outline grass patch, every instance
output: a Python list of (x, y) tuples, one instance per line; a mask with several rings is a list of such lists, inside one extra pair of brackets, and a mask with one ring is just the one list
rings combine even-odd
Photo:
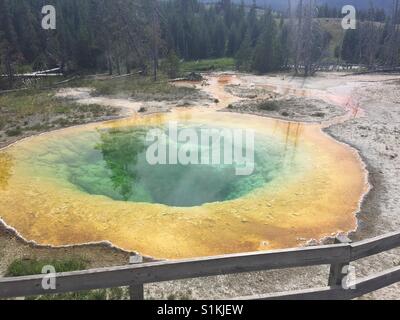
[[(6, 277), (15, 277), (32, 275), (41, 274), (44, 266), (53, 266), (57, 273), (62, 272), (70, 272), (88, 269), (87, 261), (79, 257), (74, 258), (60, 260), (48, 259), (19, 259), (14, 261), (7, 269)], [(113, 288), (115, 289), (99, 290), (95, 290), (72, 293), (60, 294), (52, 294), (25, 298), (28, 300), (121, 300), (127, 297), (127, 290), (123, 288)]]
[(158, 81), (153, 81), (152, 77), (135, 76), (124, 78), (101, 80), (94, 80), (90, 79), (77, 81), (72, 85), (79, 87), (91, 87), (95, 89), (94, 95), (99, 96), (127, 96), (139, 101), (172, 101), (192, 97), (198, 93), (198, 89), (183, 87), (177, 87), (170, 83), (166, 77), (160, 74)]
[(105, 110), (109, 111), (108, 108), (97, 105), (83, 105), (72, 103), (65, 100), (54, 98), (55, 91), (28, 90), (19, 92), (0, 95), (0, 108), (2, 123), (13, 122), (27, 117), (36, 115), (37, 116), (65, 115), (69, 116), (75, 113), (93, 113), (95, 116), (104, 113)]
[(48, 113), (51, 109), (55, 109), (57, 107), (58, 103), (51, 98), (52, 94), (34, 90), (27, 90), (18, 92), (0, 95), (0, 109), (2, 117), (7, 115), (12, 116), (16, 121), (16, 119), (32, 115), (36, 113)]
[(221, 58), (217, 59), (212, 59), (193, 61), (188, 61), (183, 63), (181, 68), (184, 73), (192, 72), (196, 72), (215, 71), (213, 70), (220, 71), (230, 71), (236, 69), (236, 64), (234, 58)]
[[(35, 298), (35, 300), (85, 300), (89, 301), (98, 300), (123, 300), (127, 298), (127, 291), (123, 288), (112, 288), (114, 289), (100, 290), (96, 290), (80, 292), (54, 295), (50, 295), (42, 296)], [(29, 299), (32, 300), (33, 298)]]
[[(108, 119), (118, 114), (118, 108), (96, 105), (81, 105), (68, 100), (55, 98), (56, 89), (41, 90), (32, 88), (28, 90), (8, 93), (0, 95), (0, 145), (8, 143), (10, 137), (17, 137), (29, 135), (33, 132), (41, 132), (95, 121)], [(167, 77), (160, 73), (158, 81), (154, 82), (152, 77), (136, 76), (111, 79), (103, 76), (103, 80), (94, 78), (80, 78), (66, 84), (67, 87), (91, 87), (95, 89), (95, 95), (129, 97), (139, 101), (176, 101), (188, 99), (195, 99), (204, 97), (199, 90), (189, 87), (180, 87), (169, 83)]]
[(85, 123), (96, 120), (113, 116), (119, 112), (116, 108), (91, 104), (93, 105), (82, 105), (65, 100), (54, 98), (55, 90), (48, 91), (31, 89), (29, 90), (5, 94), (0, 95), (0, 131), (3, 131), (7, 137), (17, 137), (22, 135), (26, 132), (43, 132), (53, 128), (58, 128)]
[(85, 270), (87, 267), (87, 262), (81, 258), (74, 258), (62, 260), (40, 260), (33, 258), (35, 259), (18, 259), (11, 263), (7, 270), (6, 275), (8, 277), (15, 277), (33, 275), (41, 274), (44, 266), (54, 266), (56, 272), (68, 272), (72, 271)]

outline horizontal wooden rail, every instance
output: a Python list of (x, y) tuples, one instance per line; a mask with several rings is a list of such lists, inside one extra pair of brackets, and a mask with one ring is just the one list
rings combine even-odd
[[(368, 256), (396, 248), (400, 246), (400, 233), (394, 233), (373, 239), (352, 244), (346, 243), (331, 245), (292, 249), (219, 256), (184, 260), (157, 262), (98, 269), (56, 274), (56, 289), (50, 291), (42, 288), (42, 280), (47, 275), (40, 275), (12, 278), (0, 278), (0, 298), (4, 298), (61, 293), (74, 292), (86, 290), (111, 288), (127, 286), (131, 287), (131, 294), (140, 299), (143, 297), (143, 284), (184, 279), (251, 272), (321, 265), (331, 265), (330, 287), (268, 296), (260, 296), (260, 299), (275, 298), (295, 298), (302, 297), (306, 299), (311, 298), (337, 297), (352, 298), (355, 292), (344, 294), (343, 289), (337, 287), (343, 277), (339, 268), (347, 265), (351, 262)], [(384, 273), (365, 279), (359, 283), (358, 293), (367, 293), (371, 290), (382, 285), (399, 282), (400, 272), (397, 268), (388, 273)], [(136, 293), (134, 288), (141, 291)]]
[(382, 272), (372, 276), (364, 278), (351, 285), (355, 287), (353, 288), (345, 289), (340, 286), (316, 288), (310, 289), (262, 295), (257, 295), (238, 298), (234, 300), (348, 300), (357, 298), (369, 293), (376, 291), (396, 283), (400, 281), (400, 267), (396, 267), (388, 271)]
[[(312, 247), (301, 249), (295, 249), (220, 256), (187, 260), (158, 262), (109, 268), (95, 269), (91, 270), (57, 274), (57, 288), (50, 293), (61, 293), (85, 290), (109, 288), (183, 279), (240, 273), (276, 269), (318, 265), (331, 264), (338, 261), (350, 259), (350, 248), (346, 245), (330, 245), (332, 246)], [(46, 294), (50, 292), (42, 289), (42, 283), (43, 275), (12, 278), (4, 278), (0, 280), (0, 297), (9, 297)]]
[(400, 232), (395, 232), (367, 240), (358, 242), (351, 245), (352, 249), (351, 251), (352, 261), (364, 258), (381, 253), (387, 251), (400, 247)]

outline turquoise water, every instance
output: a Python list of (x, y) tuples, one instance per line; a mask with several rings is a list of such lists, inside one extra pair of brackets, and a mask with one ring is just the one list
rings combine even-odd
[[(34, 165), (39, 166), (38, 170), (50, 170), (49, 175), (58, 177), (71, 183), (80, 190), (89, 194), (106, 196), (114, 200), (147, 203), (156, 203), (179, 207), (190, 207), (210, 203), (236, 199), (246, 195), (255, 190), (262, 187), (281, 173), (284, 163), (285, 155), (282, 151), (287, 147), (281, 141), (269, 136), (255, 135), (255, 149), (253, 166), (254, 170), (252, 174), (248, 176), (237, 175), (238, 163), (210, 165), (194, 164), (187, 165), (177, 164), (162, 164), (150, 165), (146, 157), (146, 152), (150, 144), (146, 139), (146, 135), (149, 130), (155, 128), (145, 127), (123, 127), (116, 129), (102, 129), (98, 131), (84, 132), (77, 136), (49, 141), (47, 147), (48, 153), (35, 156)], [(199, 147), (199, 162), (205, 150), (211, 151), (211, 140), (208, 144), (188, 147)], [(193, 129), (197, 132), (207, 127), (195, 124), (184, 127)], [(224, 139), (221, 148), (221, 154), (224, 154)], [(243, 156), (248, 146), (243, 144)], [(161, 127), (163, 131), (167, 133), (167, 127)], [(177, 143), (179, 149), (183, 144)]]

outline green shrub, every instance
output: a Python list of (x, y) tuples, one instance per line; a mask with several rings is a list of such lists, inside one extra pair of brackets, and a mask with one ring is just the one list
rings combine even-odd
[(279, 103), (275, 101), (266, 101), (259, 104), (258, 107), (260, 110), (269, 111), (278, 111), (280, 108)]
[(87, 264), (84, 260), (80, 258), (76, 258), (61, 260), (39, 260), (34, 258), (32, 259), (18, 259), (11, 263), (7, 270), (6, 275), (8, 277), (14, 277), (41, 274), (44, 266), (54, 266), (56, 272), (68, 272), (72, 271), (83, 270), (87, 268)]
[(195, 72), (216, 71), (214, 70), (223, 71), (231, 71), (236, 69), (235, 59), (231, 58), (220, 58), (218, 59), (210, 59), (194, 61), (187, 61), (182, 64), (182, 68), (183, 72)]
[(161, 68), (170, 79), (173, 79), (178, 77), (180, 72), (180, 61), (178, 56), (172, 51), (170, 51), (168, 55), (164, 61), (162, 63)]
[(10, 136), (8, 137), (13, 137), (18, 136), (22, 134), (22, 130), (18, 125), (18, 127), (11, 129), (10, 129), (6, 131), (6, 135)]

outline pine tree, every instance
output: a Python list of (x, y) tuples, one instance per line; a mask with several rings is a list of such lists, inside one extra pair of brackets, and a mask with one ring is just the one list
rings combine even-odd
[(252, 64), (252, 70), (262, 74), (277, 70), (281, 67), (281, 60), (279, 56), (281, 52), (280, 53), (279, 43), (277, 39), (276, 24), (275, 26), (274, 17), (269, 9), (263, 18), (264, 24), (264, 30), (262, 34), (259, 38), (256, 46), (254, 52)]
[(171, 50), (164, 61), (163, 62), (162, 67), (164, 71), (170, 79), (174, 79), (178, 77), (180, 70), (180, 61), (178, 57), (175, 52)]
[(236, 64), (238, 69), (241, 70), (246, 71), (250, 71), (253, 57), (253, 51), (251, 37), (250, 32), (246, 33), (246, 34), (238, 52), (236, 56)]
[(12, 89), (14, 82), (15, 64), (19, 62), (20, 58), (19, 46), (18, 44), (17, 35), (13, 24), (13, 20), (11, 14), (11, 2), (8, 0), (0, 0), (0, 65), (2, 70), (1, 74), (5, 74), (7, 77), (7, 87)]
[(346, 31), (343, 42), (341, 52), (341, 59), (349, 63), (355, 64), (360, 62), (360, 42), (359, 33), (358, 29), (354, 30), (350, 29)]

